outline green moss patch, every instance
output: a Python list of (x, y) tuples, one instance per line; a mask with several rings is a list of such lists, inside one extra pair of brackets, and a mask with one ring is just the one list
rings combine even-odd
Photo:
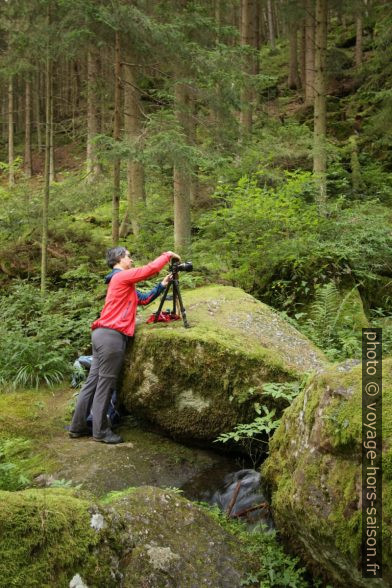
[(0, 515), (1, 586), (50, 587), (66, 588), (77, 573), (87, 586), (107, 588), (121, 585), (125, 588), (179, 586), (186, 588), (202, 585), (220, 586), (227, 585), (239, 586), (247, 571), (254, 569), (241, 540), (226, 530), (206, 511), (174, 493), (146, 486), (114, 495), (101, 503), (93, 504), (85, 497), (78, 497), (69, 491), (59, 490), (29, 490), (14, 493), (0, 492), (2, 507)]
[[(270, 444), (270, 455), (263, 467), (263, 473), (271, 485), (274, 512), (278, 527), (309, 563), (316, 569), (321, 566), (337, 586), (370, 586), (374, 584), (368, 579), (362, 579), (360, 569), (362, 476), (361, 471), (361, 365), (347, 371), (343, 366), (335, 366), (326, 372), (314, 377), (287, 410)], [(390, 461), (389, 456), (392, 438), (392, 358), (383, 361), (383, 441), (385, 449), (385, 465), (383, 473), (383, 540), (384, 580), (373, 585), (389, 586), (392, 580), (391, 560), (392, 556), (392, 490)]]

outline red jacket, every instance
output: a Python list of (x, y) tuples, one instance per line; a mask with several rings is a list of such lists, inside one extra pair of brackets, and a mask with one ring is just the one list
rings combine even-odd
[(106, 297), (105, 304), (98, 319), (92, 323), (92, 330), (102, 327), (116, 330), (128, 336), (134, 335), (137, 303), (137, 296), (135, 287), (135, 283), (142, 281), (159, 272), (170, 260), (170, 254), (166, 252), (148, 264), (139, 268), (120, 271), (114, 275), (110, 281)]

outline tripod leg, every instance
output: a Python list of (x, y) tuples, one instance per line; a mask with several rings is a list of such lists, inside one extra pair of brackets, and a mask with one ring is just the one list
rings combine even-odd
[(190, 326), (187, 320), (186, 313), (186, 311), (183, 304), (182, 299), (180, 292), (179, 284), (178, 280), (174, 280), (173, 283), (173, 293), (174, 295), (175, 293), (178, 298), (179, 304), (181, 310), (181, 314), (183, 319), (184, 327), (189, 328), (190, 328)]
[(170, 281), (167, 286), (161, 299), (161, 301), (158, 309), (155, 315), (154, 323), (156, 323), (160, 314), (164, 303), (168, 294), (171, 285)]

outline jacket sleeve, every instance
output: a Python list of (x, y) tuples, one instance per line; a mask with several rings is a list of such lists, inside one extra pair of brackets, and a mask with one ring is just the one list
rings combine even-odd
[(161, 271), (161, 270), (170, 260), (170, 254), (166, 252), (151, 262), (146, 265), (139, 268), (124, 270), (121, 273), (121, 282), (128, 284), (136, 283), (147, 279), (148, 278)]
[(150, 303), (154, 300), (165, 290), (164, 286), (160, 283), (153, 288), (148, 292), (145, 293), (138, 290), (136, 290), (137, 298), (138, 305), (146, 305)]

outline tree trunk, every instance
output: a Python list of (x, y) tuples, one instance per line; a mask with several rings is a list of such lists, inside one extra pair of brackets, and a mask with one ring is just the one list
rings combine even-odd
[(272, 8), (272, 4), (271, 0), (267, 0), (267, 10), (268, 28), (268, 32), (269, 42), (272, 49), (275, 49), (275, 35), (274, 24)]
[(49, 164), (49, 182), (52, 183), (56, 181), (55, 172), (55, 168), (54, 145), (54, 117), (53, 94), (53, 72), (51, 67), (50, 84), (51, 82), (50, 95), (50, 141)]
[(15, 184), (14, 161), (14, 99), (13, 80), (10, 76), (8, 87), (8, 158), (9, 170), (8, 179), (9, 187), (13, 187)]
[[(142, 129), (141, 120), (141, 113), (140, 94), (137, 88), (136, 81), (136, 77), (134, 73), (133, 56), (128, 54), (128, 63), (123, 65), (124, 75), (124, 126), (126, 139), (135, 146), (140, 146), (141, 133)], [(120, 236), (124, 237), (128, 234), (131, 226), (135, 236), (138, 236), (140, 229), (138, 215), (138, 209), (141, 203), (145, 201), (144, 180), (144, 169), (142, 163), (132, 156), (127, 163), (127, 209), (125, 217), (120, 228)]]
[(87, 153), (86, 157), (87, 161), (87, 183), (91, 184), (95, 182), (101, 173), (101, 167), (98, 161), (96, 146), (94, 142), (94, 138), (98, 133), (97, 99), (96, 85), (97, 81), (97, 59), (94, 48), (90, 47), (88, 51), (87, 62)]
[(288, 87), (291, 89), (298, 89), (300, 84), (299, 80), (298, 71), (297, 43), (297, 27), (295, 23), (290, 23), (289, 28), (289, 44), (290, 48), (289, 53), (289, 66)]
[[(174, 212), (174, 234), (175, 250), (182, 254), (186, 253), (190, 245), (191, 239), (191, 221), (190, 198), (190, 190), (191, 182), (189, 172), (175, 165), (173, 172)], [(175, 113), (178, 122), (185, 134), (188, 138), (189, 96), (185, 85), (180, 82), (175, 84)]]
[(4, 142), (5, 143), (7, 143), (8, 137), (8, 122), (7, 117), (8, 119), (8, 89), (7, 92), (2, 93), (2, 98), (1, 102), (2, 112), (1, 111), (2, 116), (1, 135)]
[(42, 220), (41, 262), (41, 293), (44, 294), (46, 290), (47, 268), (48, 236), (48, 220), (49, 206), (50, 184), (50, 157), (51, 147), (50, 143), (52, 134), (51, 132), (52, 98), (52, 72), (51, 63), (48, 52), (46, 63), (46, 81), (45, 85), (46, 101), (45, 146), (44, 186)]
[[(254, 92), (251, 86), (251, 76), (255, 73), (256, 67), (256, 61), (254, 55), (249, 55), (246, 59), (244, 66), (244, 85), (241, 91), (241, 103), (240, 122), (243, 133), (250, 133), (252, 128), (252, 109), (254, 98)], [(241, 0), (241, 21), (240, 40), (242, 46), (249, 46), (253, 49), (257, 48), (257, 36), (255, 23), (257, 12), (256, 6), (257, 4), (256, 0)]]
[(362, 66), (363, 58), (362, 39), (363, 41), (363, 20), (362, 13), (359, 13), (356, 18), (356, 34), (355, 57), (355, 66), (358, 68)]
[(306, 88), (306, 27), (304, 21), (301, 27), (301, 36), (300, 59), (300, 64), (301, 84), (302, 90), (305, 95)]
[(326, 168), (327, 164), (326, 149), (326, 73), (325, 69), (326, 61), (327, 35), (327, 14), (328, 0), (316, 0), (316, 25), (315, 48), (315, 86), (314, 109), (314, 143), (313, 170), (318, 189), (317, 200), (319, 210), (321, 214), (325, 214), (327, 196), (326, 183)]
[(315, 94), (314, 82), (315, 74), (315, 20), (313, 0), (306, 0), (306, 16), (305, 23), (306, 35), (305, 68), (306, 74), (305, 97), (305, 104), (310, 105), (313, 103)]
[[(114, 122), (113, 137), (115, 141), (120, 140), (121, 128), (121, 62), (120, 35), (118, 31), (115, 32), (115, 74), (114, 97)], [(120, 192), (120, 174), (121, 162), (120, 158), (116, 158), (113, 165), (113, 186), (112, 209), (112, 238), (113, 246), (117, 245), (119, 240), (119, 214)]]
[(41, 153), (42, 151), (42, 142), (41, 123), (40, 100), (40, 82), (39, 73), (36, 77), (36, 90), (34, 93), (34, 100), (33, 98), (34, 105), (36, 122), (37, 144), (38, 152)]
[(26, 80), (25, 87), (25, 137), (24, 160), (24, 172), (27, 177), (31, 179), (32, 173), (31, 144), (31, 85), (30, 80)]

